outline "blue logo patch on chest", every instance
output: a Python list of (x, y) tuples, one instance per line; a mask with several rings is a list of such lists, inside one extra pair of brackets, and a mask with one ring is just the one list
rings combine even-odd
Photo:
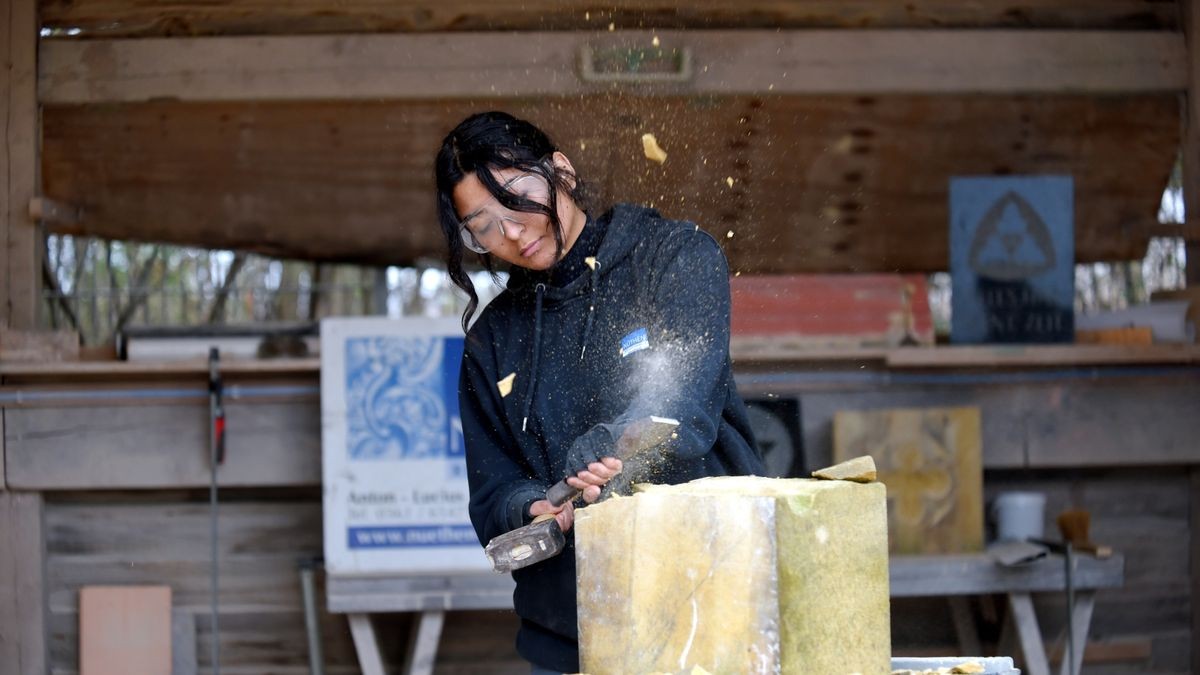
[(621, 339), (620, 346), (620, 353), (623, 358), (642, 350), (648, 349), (650, 346), (648, 338), (648, 332), (646, 328), (642, 327), (634, 330)]

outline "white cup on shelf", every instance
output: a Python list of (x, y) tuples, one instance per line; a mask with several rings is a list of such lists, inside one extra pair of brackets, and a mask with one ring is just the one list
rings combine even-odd
[(996, 540), (1001, 541), (1023, 541), (1029, 539), (1042, 539), (1044, 535), (1044, 515), (1046, 498), (1044, 494), (1033, 492), (1005, 492), (997, 496), (993, 502), (992, 509), (993, 518), (996, 525)]

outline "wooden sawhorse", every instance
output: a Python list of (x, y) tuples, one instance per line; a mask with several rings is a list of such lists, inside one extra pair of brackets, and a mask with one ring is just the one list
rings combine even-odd
[(347, 614), (354, 643), (363, 675), (386, 675), (370, 617), (370, 613), (401, 612), (419, 612), (410, 634), (404, 673), (411, 675), (430, 675), (433, 671), (445, 613), (452, 610), (512, 610), (514, 584), (510, 575), (487, 573), (450, 576), (366, 576), (344, 577), (330, 576), (327, 580), (327, 601), (330, 612)]
[[(1024, 661), (1024, 675), (1050, 675), (1049, 662), (1031, 595), (1042, 592), (1065, 593), (1066, 585), (1065, 565), (1062, 556), (1051, 555), (1033, 562), (1011, 567), (1000, 565), (984, 554), (945, 556), (895, 556), (890, 561), (891, 596), (896, 597), (948, 596), (961, 643), (978, 637), (965, 634), (974, 630), (963, 596), (993, 594), (1005, 594), (1009, 610), (1009, 615), (1015, 629), (1017, 643)], [(1076, 648), (1073, 671), (1068, 670), (1067, 658), (1062, 659), (1060, 675), (1080, 671), (1097, 589), (1121, 587), (1124, 580), (1124, 559), (1119, 553), (1103, 560), (1077, 553), (1073, 558), (1074, 606), (1070, 608)]]

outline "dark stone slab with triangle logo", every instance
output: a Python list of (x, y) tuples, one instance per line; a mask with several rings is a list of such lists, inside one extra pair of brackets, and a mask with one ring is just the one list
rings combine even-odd
[(1073, 179), (1069, 176), (1037, 176), (956, 177), (950, 180), (950, 241), (952, 285), (951, 339), (956, 343), (1016, 343), (1071, 342), (1074, 336), (1074, 294)]

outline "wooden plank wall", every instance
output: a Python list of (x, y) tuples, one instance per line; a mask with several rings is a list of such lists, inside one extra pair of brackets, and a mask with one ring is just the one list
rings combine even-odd
[[(984, 469), (1133, 465), (1186, 465), (1200, 463), (1200, 449), (1193, 440), (1200, 436), (1200, 379), (1185, 374), (1178, 377), (1100, 377), (1042, 382), (976, 382), (951, 378), (941, 384), (877, 386), (845, 386), (825, 390), (816, 385), (799, 394), (806, 465), (810, 470), (831, 463), (831, 420), (836, 411), (880, 408), (976, 405), (983, 411)], [(200, 487), (207, 485), (207, 408), (202, 402), (148, 403), (132, 400), (54, 406), (36, 401), (5, 409), (6, 479), (11, 487), (30, 490), (81, 490)], [(228, 457), (219, 474), (224, 486), (308, 486), (320, 483), (319, 406), (315, 396), (287, 400), (231, 400), (227, 405)], [(738, 384), (746, 397), (766, 396), (751, 379)], [(797, 377), (790, 386), (802, 388), (804, 380)]]
[[(947, 181), (950, 176), (1001, 173), (1064, 173), (1074, 175), (1079, 208), (1076, 254), (1079, 261), (1127, 259), (1142, 256), (1179, 144), (1179, 105), (1177, 95), (1051, 96), (645, 96), (614, 94), (564, 98), (396, 101), (177, 103), (173, 102), (45, 107), (43, 165), (45, 195), (68, 204), (86, 205), (85, 217), (76, 224), (54, 224), (59, 233), (137, 239), (146, 237), (144, 223), (154, 223), (154, 237), (169, 242), (255, 250), (266, 254), (395, 264), (443, 254), (433, 212), (432, 159), (444, 135), (467, 114), (498, 107), (543, 125), (595, 189), (597, 206), (623, 200), (657, 205), (667, 216), (691, 218), (723, 241), (733, 270), (741, 273), (938, 271), (947, 267)], [(652, 131), (670, 156), (663, 166), (644, 159), (639, 138)]]
[(46, 611), (43, 536), (43, 495), (36, 493), (0, 491), (0, 671), (8, 675), (43, 675), (47, 668), (46, 654), (47, 644), (44, 630)]
[[(105, 405), (92, 407), (7, 409), (6, 414), (6, 443), (10, 484), (25, 489), (77, 489), (195, 487), (209, 485), (207, 403), (190, 404)], [(311, 400), (291, 403), (228, 403), (226, 409), (228, 435), (226, 463), (220, 468), (221, 485), (314, 485), (320, 482), (320, 427), (319, 402)]]
[[(46, 507), (46, 579), (51, 673), (69, 675), (78, 671), (78, 588), (93, 584), (166, 584), (172, 587), (174, 608), (192, 617), (196, 627), (196, 653), (200, 661), (198, 674), (210, 673), (211, 622), (209, 612), (209, 512), (205, 492), (150, 492), (128, 493), (60, 493), (49, 497)], [(298, 562), (321, 555), (321, 511), (318, 490), (227, 490), (219, 509), (221, 566), (219, 635), (222, 672), (234, 675), (306, 675), (309, 671)], [(462, 612), (448, 616), (439, 663), (439, 674), (528, 673), (511, 644), (517, 626), (514, 614), (502, 612)], [(319, 586), (322, 635), (328, 674), (357, 673), (350, 634), (344, 616), (327, 614), (323, 607), (324, 588)], [(382, 615), (375, 624), (388, 662), (395, 668), (402, 663), (410, 619), (407, 615)]]
[[(221, 633), (213, 638), (207, 612), (208, 534), (203, 435), (205, 420), (201, 404), (50, 407), (34, 403), (7, 409), (10, 482), (46, 490), (45, 515), (47, 619), (52, 673), (76, 672), (77, 589), (85, 584), (170, 584), (177, 608), (195, 621), (198, 657), (207, 660), (212, 639), (219, 639), (226, 673), (304, 673), (306, 656), (297, 564), (322, 552), (315, 400), (232, 401), (229, 406), (230, 462), (222, 471), (231, 486), (224, 490), (220, 515), (222, 560)], [(1070, 503), (1093, 511), (1095, 538), (1126, 553), (1129, 586), (1101, 597), (1096, 619), (1100, 673), (1185, 673), (1191, 617), (1189, 574), (1191, 478), (1179, 468), (1197, 464), (1194, 425), (1200, 423), (1195, 377), (985, 385), (849, 387), (831, 391), (812, 385), (799, 394), (807, 464), (812, 468), (828, 453), (828, 418), (836, 409), (979, 404), (984, 410), (985, 493), (1028, 487), (1048, 493), (1050, 517)], [(511, 644), (516, 619), (507, 613), (453, 613), (448, 620), (439, 673), (523, 672)], [(894, 623), (897, 649), (944, 654), (955, 649), (945, 603), (935, 600), (897, 602)], [(322, 617), (330, 673), (354, 673), (350, 638), (342, 617)], [(410, 620), (400, 615), (383, 617), (379, 626), (392, 663), (400, 663)], [(1142, 468), (1056, 469), (1067, 462), (1143, 462)], [(1047, 628), (1053, 630), (1054, 600), (1045, 600)]]
[(985, 469), (1077, 467), (1127, 465), (1186, 465), (1200, 462), (1200, 450), (1195, 441), (1200, 418), (1200, 387), (1194, 376), (1151, 381), (1121, 378), (1053, 382), (1042, 385), (985, 384), (986, 378), (974, 383), (934, 384), (880, 388), (849, 388), (839, 391), (810, 391), (799, 395), (806, 466), (812, 470), (831, 463), (833, 413), (839, 410), (867, 410), (879, 408), (979, 405), (983, 412), (983, 457)]

